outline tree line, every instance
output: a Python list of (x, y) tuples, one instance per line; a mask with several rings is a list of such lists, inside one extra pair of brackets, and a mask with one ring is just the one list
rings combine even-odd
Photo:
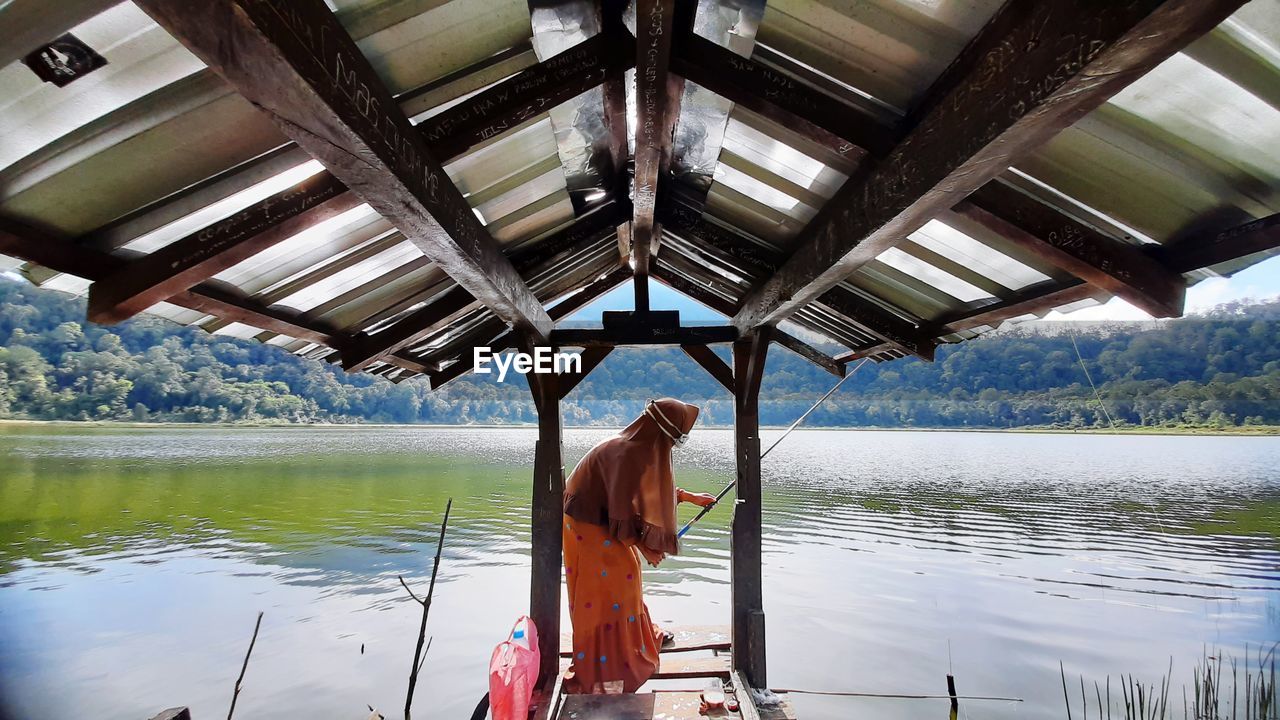
[[(1280, 424), (1280, 300), (1262, 303), (1223, 305), (1208, 314), (1159, 323), (1035, 324), (939, 348), (934, 364), (911, 359), (865, 366), (807, 422), (817, 426), (936, 427), (1102, 427), (1110, 423), (1150, 427), (1221, 427)], [(147, 316), (106, 328), (84, 322), (84, 299), (32, 287), (23, 281), (0, 279), (0, 418), (169, 422), (528, 423), (536, 415), (523, 377), (465, 376), (435, 392), (420, 378), (397, 384), (364, 374), (347, 375), (334, 364), (298, 357), (272, 345), (216, 336)], [(676, 348), (615, 350), (564, 402), (566, 425), (621, 424), (635, 417), (648, 397), (674, 396), (702, 406), (706, 423), (730, 424), (733, 406), (723, 388)], [(836, 379), (776, 345), (770, 354), (761, 393), (761, 421), (775, 426), (792, 422)], [(1077, 357), (1077, 346), (1101, 398), (1099, 404)]]

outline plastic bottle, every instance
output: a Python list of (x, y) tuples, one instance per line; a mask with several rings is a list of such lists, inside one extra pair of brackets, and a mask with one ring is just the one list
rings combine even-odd
[(718, 708), (724, 705), (725, 701), (725, 695), (723, 686), (721, 682), (718, 678), (712, 678), (702, 692), (702, 699), (709, 708)]
[(522, 618), (516, 625), (512, 632), (511, 641), (516, 644), (526, 649), (531, 649), (529, 641), (526, 632), (526, 619)]

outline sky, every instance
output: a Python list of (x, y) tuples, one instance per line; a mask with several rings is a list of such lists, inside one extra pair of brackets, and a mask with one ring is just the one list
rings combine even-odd
[[(1185, 309), (1188, 314), (1206, 311), (1219, 304), (1245, 299), (1264, 300), (1280, 296), (1280, 255), (1268, 259), (1229, 278), (1210, 278), (1188, 289)], [(652, 310), (675, 309), (681, 311), (681, 321), (724, 321), (724, 316), (650, 279), (650, 302)], [(1144, 312), (1117, 297), (1107, 303), (1066, 314), (1053, 312), (1045, 319), (1059, 321), (1139, 321), (1152, 319)], [(571, 315), (568, 320), (598, 322), (603, 310), (633, 310), (633, 286), (627, 282)]]

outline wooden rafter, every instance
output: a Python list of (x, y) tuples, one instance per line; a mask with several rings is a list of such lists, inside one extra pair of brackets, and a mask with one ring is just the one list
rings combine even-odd
[[(382, 356), (399, 350), (438, 330), (462, 314), (479, 306), (476, 300), (465, 288), (458, 286), (446, 291), (438, 298), (375, 334), (357, 334), (340, 349), (344, 368), (349, 371), (357, 371)], [(588, 214), (567, 228), (513, 256), (511, 261), (524, 279), (543, 271), (559, 260), (599, 244), (614, 232), (619, 213), (615, 205), (606, 205)]]
[(440, 113), (422, 122), (418, 128), (437, 158), (456, 157), (475, 145), (498, 136), (603, 82), (609, 77), (617, 77), (635, 62), (628, 35), (608, 36), (597, 34)]
[(675, 0), (637, 0), (636, 83), (637, 111), (635, 147), (634, 212), (632, 230), (631, 260), (636, 276), (637, 310), (648, 309), (647, 279), (650, 269), (650, 259), (658, 244), (659, 234), (655, 218), (660, 183), (670, 167), (673, 133), (678, 112), (682, 82), (669, 69), (676, 4)]
[(811, 301), (995, 176), (1197, 37), (1211, 29), (1242, 4), (1242, 0), (1151, 0), (1122, 4), (1053, 0), (1039, 3), (1013, 3), (998, 17), (1005, 31), (982, 36), (986, 44), (975, 49), (973, 67), (948, 79), (954, 83), (886, 158), (854, 176), (801, 235), (798, 247), (780, 270), (750, 293), (733, 322), (744, 330), (776, 323)]
[(873, 117), (762, 62), (741, 56), (693, 32), (691, 28), (676, 34), (677, 47), (671, 64), (674, 72), (780, 125), (797, 131), (841, 156), (855, 157), (867, 153), (880, 157), (893, 147), (896, 132)]
[(89, 293), (88, 320), (106, 324), (119, 322), (210, 278), (242, 261), (311, 227), (358, 206), (362, 202), (328, 173), (319, 173), (296, 186), (271, 196), (225, 219), (208, 226), (125, 265), (118, 271), (92, 285)]
[(1280, 214), (1275, 214), (1216, 233), (1193, 236), (1167, 247), (1152, 248), (1152, 253), (1175, 272), (1183, 273), (1220, 264), (1258, 253), (1273, 250), (1280, 246)]
[(996, 327), (1007, 320), (1031, 314), (1040, 314), (1058, 307), (1100, 295), (1101, 291), (1081, 281), (1075, 280), (1065, 284), (1048, 283), (1027, 288), (1001, 301), (983, 306), (949, 314), (938, 321), (943, 333), (963, 331), (985, 326)]
[[(0, 254), (8, 255), (61, 272), (93, 281), (100, 280), (126, 267), (126, 260), (111, 254), (78, 246), (73, 241), (11, 219), (1, 219), (0, 224)], [(239, 322), (268, 331), (332, 347), (344, 337), (340, 332), (315, 321), (306, 321), (289, 312), (260, 305), (216, 287), (199, 285), (168, 298), (173, 304), (235, 322)]]
[(1004, 183), (988, 182), (955, 207), (954, 211), (994, 232), (1035, 257), (1126, 300), (1155, 317), (1176, 317), (1182, 314), (1186, 286), (1179, 274), (1169, 270), (1138, 247), (1109, 236)]
[(407, 236), (456, 281), (515, 327), (544, 339), (554, 323), (470, 208), (377, 76), (364, 55), (321, 0), (212, 0), (195, 4), (174, 0), (142, 0), (139, 6), (230, 83), (244, 97), (265, 112), (290, 137)]
[[(894, 345), (904, 352), (926, 359), (931, 359), (934, 351), (933, 331), (923, 323), (912, 322), (840, 286), (836, 286), (820, 295), (816, 301), (844, 317), (864, 331)], [(694, 213), (675, 208), (663, 214), (669, 232), (695, 240), (700, 247), (713, 250), (730, 259), (740, 271), (754, 276), (759, 281), (763, 281), (777, 272), (782, 263), (781, 253), (768, 247), (752, 242), (732, 231), (709, 222)]]

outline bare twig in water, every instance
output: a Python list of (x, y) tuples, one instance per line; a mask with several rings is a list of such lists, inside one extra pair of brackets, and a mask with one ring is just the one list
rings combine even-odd
[(419, 600), (401, 578), (401, 583), (413, 599), (421, 605), (423, 609), (417, 642), (409, 679), (404, 712), (405, 720), (410, 720), (411, 714), (411, 706), (420, 670), (425, 658), (424, 642), (429, 647), (426, 637), (426, 627), (441, 557), (452, 501), (451, 497), (447, 503), (444, 517), (442, 521), (435, 558), (428, 590), (425, 599)]
[(250, 644), (247, 651), (238, 677), (235, 683), (233, 695), (227, 718), (231, 720), (234, 712), (237, 700), (242, 688), (242, 684), (247, 668), (248, 663), (258, 635), (263, 614), (263, 612), (259, 611)]

